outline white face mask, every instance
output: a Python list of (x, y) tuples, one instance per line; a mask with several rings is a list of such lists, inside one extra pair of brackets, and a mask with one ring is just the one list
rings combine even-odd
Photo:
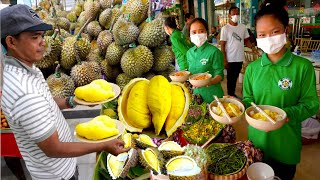
[(239, 15), (233, 15), (232, 17), (231, 15), (231, 20), (235, 23), (237, 23), (239, 19)]
[(286, 43), (286, 35), (284, 32), (283, 34), (272, 36), (271, 37), (259, 38), (255, 39), (257, 40), (257, 46), (262, 49), (265, 53), (270, 54), (275, 54), (279, 52), (283, 47)]
[(205, 33), (201, 33), (203, 34), (198, 34), (190, 35), (190, 39), (192, 43), (193, 43), (198, 47), (199, 47), (204, 44), (207, 40), (207, 34)]

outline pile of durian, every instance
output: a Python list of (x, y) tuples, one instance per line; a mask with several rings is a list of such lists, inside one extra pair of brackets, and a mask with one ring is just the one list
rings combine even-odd
[[(77, 0), (74, 8), (69, 12), (64, 11), (60, 0), (48, 1), (50, 0), (42, 0), (36, 10), (39, 15), (46, 23), (52, 24), (55, 30), (47, 31), (45, 35), (46, 47), (46, 52), (43, 60), (35, 64), (45, 72), (53, 72), (58, 62), (60, 65), (59, 71), (61, 76), (52, 75), (48, 80), (49, 87), (52, 93), (62, 97), (72, 95), (74, 88), (88, 84), (95, 79), (99, 79), (103, 76), (110, 82), (115, 82), (122, 88), (133, 78), (141, 77), (150, 78), (156, 75), (162, 75), (169, 79), (169, 73), (175, 70), (172, 64), (175, 58), (170, 46), (166, 45), (166, 36), (163, 26), (163, 22), (160, 14), (156, 19), (151, 16), (153, 10), (149, 6), (149, 0), (128, 0), (126, 5), (122, 5), (120, 0)], [(63, 86), (68, 90), (60, 91)], [(70, 85), (72, 81), (74, 85)]]
[(157, 146), (149, 136), (145, 134), (136, 135), (138, 134), (125, 133), (121, 137), (125, 142), (125, 147), (131, 148), (128, 152), (120, 154), (116, 156), (109, 154), (103, 160), (99, 159), (96, 166), (97, 171), (99, 168), (99, 173), (95, 173), (94, 179), (118, 179), (125, 178), (133, 175), (129, 175), (130, 168), (142, 167), (147, 175), (146, 179), (150, 179), (150, 169), (154, 175), (165, 175), (174, 180), (177, 179), (189, 179), (191, 180), (202, 179), (202, 173), (208, 162), (208, 158), (204, 150), (197, 146), (193, 145), (182, 147), (177, 143), (173, 141), (166, 141)]

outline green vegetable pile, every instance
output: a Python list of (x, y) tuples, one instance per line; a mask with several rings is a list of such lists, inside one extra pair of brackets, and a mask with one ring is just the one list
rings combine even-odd
[(206, 151), (209, 156), (210, 160), (208, 168), (208, 172), (217, 175), (227, 175), (234, 174), (242, 170), (246, 163), (246, 157), (243, 151), (239, 150), (235, 145), (231, 144), (211, 144), (207, 149)]

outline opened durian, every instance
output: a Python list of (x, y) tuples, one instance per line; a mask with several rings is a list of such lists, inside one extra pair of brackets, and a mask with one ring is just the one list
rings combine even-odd
[(140, 163), (145, 167), (148, 169), (152, 170), (159, 174), (161, 174), (161, 165), (159, 156), (159, 152), (157, 152), (157, 150), (152, 148), (148, 148), (144, 150), (141, 150), (140, 155)]
[(167, 164), (166, 165), (167, 174), (169, 175), (170, 180), (182, 180), (180, 179), (186, 180), (190, 180), (199, 179), (200, 174), (201, 172), (201, 168), (199, 167), (198, 166), (194, 159), (188, 156), (178, 156), (169, 160)]
[(173, 141), (165, 141), (167, 142), (163, 142), (158, 148), (158, 151), (159, 149), (160, 153), (162, 153), (165, 158), (170, 158), (180, 155), (184, 154), (184, 149), (177, 143)]
[(108, 154), (107, 159), (107, 168), (109, 173), (112, 178), (113, 179), (117, 179), (120, 177), (125, 178), (127, 175), (131, 167), (135, 167), (137, 165), (138, 161), (138, 153), (136, 149), (133, 148), (128, 151), (129, 152), (122, 153), (117, 156), (111, 155), (113, 154)]
[(125, 143), (124, 147), (127, 148), (134, 147), (135, 145), (134, 141), (133, 140), (132, 134), (130, 133), (126, 133), (122, 135), (121, 138), (124, 142)]
[(140, 134), (138, 138), (135, 139), (136, 143), (137, 146), (143, 149), (150, 147), (157, 147), (157, 146), (149, 136), (145, 134)]

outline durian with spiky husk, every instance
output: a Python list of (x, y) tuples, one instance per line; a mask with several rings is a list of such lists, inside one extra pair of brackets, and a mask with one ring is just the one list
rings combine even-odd
[(73, 22), (77, 22), (77, 16), (75, 11), (72, 11), (67, 14), (67, 18), (69, 21), (70, 22), (75, 23)]
[(52, 96), (54, 97), (65, 98), (73, 95), (74, 89), (75, 89), (73, 79), (72, 81), (71, 77), (63, 73), (59, 72), (59, 66), (61, 65), (58, 65), (57, 69), (56, 67), (56, 72), (48, 77), (47, 80), (46, 80), (50, 90)]
[(165, 158), (169, 159), (176, 156), (184, 154), (184, 149), (177, 143), (173, 141), (165, 141), (167, 142), (164, 142), (158, 147), (158, 151), (159, 149), (160, 153), (162, 153)]
[(141, 164), (146, 168), (150, 170), (154, 171), (158, 174), (161, 174), (161, 158), (158, 156), (160, 155), (158, 151), (154, 148), (148, 148), (144, 150), (141, 150), (139, 155), (140, 161)]
[(126, 14), (130, 14), (130, 21), (131, 21), (137, 25), (144, 21), (147, 17), (147, 14), (149, 6), (149, 0), (128, 0), (126, 6), (126, 11), (125, 9)]
[(98, 0), (96, 0), (92, 2), (89, 1), (87, 6), (84, 7), (84, 8), (86, 12), (86, 19), (95, 19), (100, 9), (100, 4)]
[(113, 26), (114, 26), (114, 25), (122, 14), (121, 10), (118, 8), (113, 8), (112, 10), (111, 21), (108, 21), (106, 24), (105, 28), (108, 29)]
[[(99, 22), (101, 26), (107, 29), (111, 28), (110, 27), (110, 23), (112, 15), (112, 10), (113, 9), (109, 8), (104, 10), (100, 13), (99, 18)], [(108, 23), (109, 27), (105, 25), (107, 25)]]
[(74, 9), (74, 10), (76, 14), (76, 16), (80, 16), (80, 15), (83, 10), (83, 8), (81, 4), (77, 1), (75, 6)]
[(138, 147), (142, 149), (145, 149), (149, 147), (157, 147), (157, 146), (149, 136), (145, 134), (141, 134), (138, 136), (139, 137), (135, 139), (135, 142)]
[(47, 18), (42, 21), (45, 22), (47, 24), (52, 25), (53, 29), (51, 30), (47, 30), (45, 33), (46, 36), (50, 36), (54, 34), (54, 29), (56, 29), (56, 23), (55, 22), (56, 20), (52, 18)]
[(101, 26), (100, 26), (98, 21), (93, 21), (88, 24), (86, 29), (89, 35), (94, 37), (98, 37), (99, 34), (102, 30)]
[(129, 171), (131, 167), (135, 167), (137, 165), (139, 158), (139, 154), (137, 150), (133, 148), (128, 151), (129, 152), (122, 153), (117, 156), (115, 156), (109, 153), (107, 157), (107, 169), (109, 174), (112, 178), (113, 179), (125, 178), (129, 172)]
[(163, 71), (167, 70), (174, 60), (175, 58), (175, 56), (170, 46), (159, 46), (161, 47), (157, 47), (153, 52), (154, 59), (153, 70), (156, 71)]
[(126, 134), (122, 134), (121, 139), (122, 140), (123, 140), (125, 144), (124, 143), (124, 148), (133, 148), (135, 145), (133, 138), (131, 133), (124, 133)]
[(58, 37), (56, 37), (57, 35), (57, 30), (54, 35), (50, 37), (51, 36), (45, 36), (44, 39), (46, 43), (45, 46), (45, 53), (43, 59), (40, 61), (35, 63), (37, 67), (42, 68), (42, 69), (51, 67), (55, 65), (55, 62), (59, 60), (59, 56), (61, 52), (61, 49), (62, 43)]
[(70, 70), (76, 62), (76, 53), (74, 45), (76, 42), (77, 41), (75, 37), (68, 37), (64, 39), (64, 42), (62, 46), (61, 57), (61, 66), (65, 69)]
[(99, 77), (96, 71), (93, 67), (93, 66), (88, 63), (90, 62), (81, 62), (81, 64), (78, 64), (72, 67), (71, 72), (71, 77), (75, 83), (76, 88), (77, 87), (86, 85), (90, 83), (94, 80), (98, 79), (102, 76), (100, 75)]
[(113, 66), (109, 65), (109, 64), (107, 60), (103, 60), (101, 63), (101, 68), (103, 72), (106, 76), (108, 81), (116, 82), (115, 81), (116, 79), (120, 73), (122, 73), (121, 67), (117, 65), (115, 66)]
[(121, 67), (122, 69), (128, 76), (133, 77), (141, 77), (141, 75), (149, 71), (151, 68), (153, 64), (153, 56), (151, 51), (145, 46), (140, 45), (136, 47), (128, 49), (123, 55), (121, 59)]
[(139, 35), (139, 29), (138, 27), (134, 25), (134, 23), (128, 21), (124, 18), (119, 18), (115, 24), (114, 23), (113, 32), (114, 38), (116, 43), (120, 45), (124, 45), (129, 44), (135, 41)]
[(98, 49), (98, 45), (97, 40), (93, 40), (90, 42), (91, 46), (91, 51), (92, 51), (96, 49)]
[(61, 28), (67, 31), (69, 31), (70, 27), (70, 23), (68, 19), (64, 17), (59, 17), (57, 20), (57, 25)]
[(105, 59), (107, 60), (110, 65), (116, 65), (120, 64), (121, 58), (124, 53), (126, 49), (125, 47), (118, 45), (114, 42), (112, 42), (108, 47), (106, 51)]
[(81, 38), (78, 38), (75, 44), (75, 48), (77, 53), (81, 61), (85, 60), (88, 54), (91, 50), (91, 46), (89, 41), (85, 38), (79, 37)]
[(84, 11), (82, 12), (81, 13), (78, 18), (77, 21), (77, 22), (80, 28), (81, 27), (82, 27), (85, 23), (87, 19), (86, 18), (86, 13), (88, 13)]
[(94, 61), (89, 61), (91, 62), (86, 62), (88, 66), (92, 66), (91, 67), (95, 73), (96, 79), (100, 79), (101, 78), (101, 74), (102, 70), (100, 64), (98, 62)]
[(129, 83), (131, 79), (134, 79), (130, 77), (126, 74), (124, 73), (122, 73), (118, 75), (116, 79), (116, 84), (122, 89)]
[(56, 13), (57, 17), (62, 17), (66, 18), (68, 14), (69, 13), (63, 10), (57, 10)]
[(69, 37), (73, 36), (69, 33), (70, 32), (63, 29), (60, 29), (60, 36), (63, 40), (64, 39), (68, 37)]
[(142, 45), (149, 47), (156, 47), (162, 44), (165, 40), (166, 35), (163, 27), (163, 23), (162, 19), (155, 19), (145, 25), (139, 35), (138, 40), (139, 44)]
[(103, 30), (105, 31), (101, 31), (98, 36), (97, 40), (98, 46), (99, 51), (102, 56), (105, 56), (107, 48), (112, 42), (113, 41), (113, 37), (112, 33), (107, 30)]
[(36, 13), (39, 15), (40, 19), (45, 20), (43, 19), (47, 19), (49, 15), (48, 14), (46, 11), (42, 10)]
[(90, 62), (96, 62), (100, 64), (103, 60), (104, 59), (102, 55), (101, 57), (101, 55), (98, 48), (96, 49), (92, 49), (88, 55), (87, 54), (87, 58), (86, 60)]
[(101, 9), (104, 9), (111, 8), (112, 2), (112, 0), (100, 0), (99, 3), (100, 1), (100, 5)]
[(170, 180), (187, 180), (200, 179), (201, 168), (197, 166), (197, 164), (195, 161), (195, 160), (188, 156), (176, 156), (168, 161), (166, 165), (167, 174), (169, 175)]

